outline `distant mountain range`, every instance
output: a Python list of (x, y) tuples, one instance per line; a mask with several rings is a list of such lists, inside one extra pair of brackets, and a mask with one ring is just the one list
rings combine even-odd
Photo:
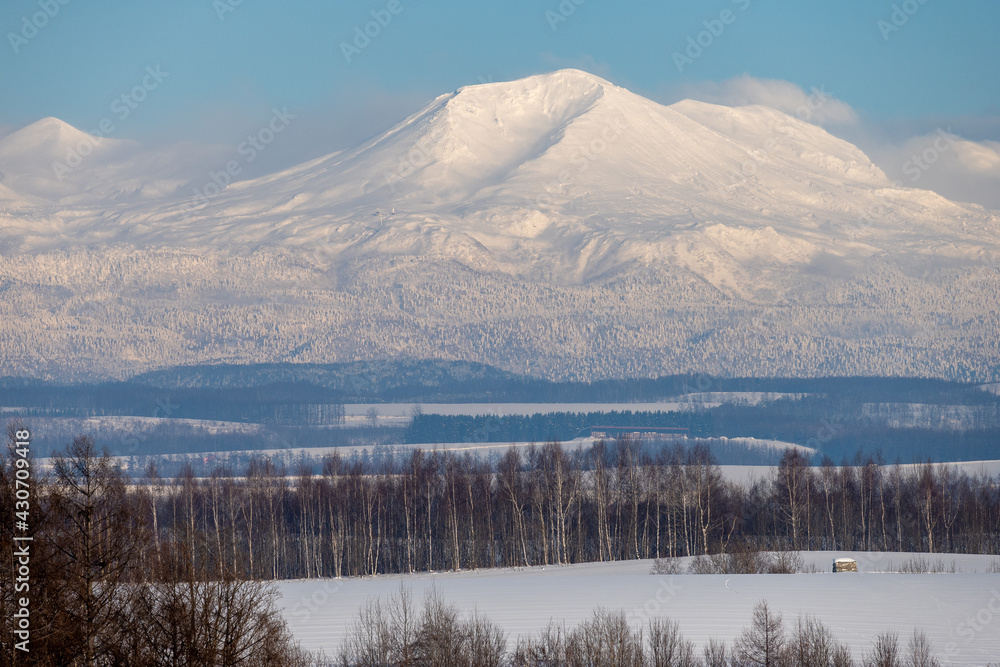
[(63, 379), (124, 376), (181, 364), (282, 362), (327, 363), (366, 359), (457, 359), (550, 378), (592, 378), (703, 372), (719, 375), (918, 375), (980, 381), (1000, 380), (1000, 214), (891, 184), (859, 149), (816, 126), (763, 106), (723, 107), (688, 100), (664, 107), (581, 71), (565, 70), (511, 82), (471, 86), (439, 97), (418, 113), (354, 150), (338, 152), (259, 179), (240, 181), (241, 159), (230, 160), (193, 179), (192, 167), (202, 155), (192, 147), (150, 152), (126, 141), (92, 137), (54, 118), (43, 119), (0, 140), (0, 374)]

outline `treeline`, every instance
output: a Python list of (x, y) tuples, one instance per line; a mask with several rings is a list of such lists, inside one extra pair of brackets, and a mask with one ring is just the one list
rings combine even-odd
[(847, 645), (841, 643), (830, 629), (813, 616), (800, 617), (792, 627), (763, 600), (755, 606), (750, 625), (730, 644), (713, 638), (704, 648), (684, 639), (678, 622), (662, 617), (648, 619), (644, 626), (637, 627), (635, 615), (599, 609), (587, 620), (572, 628), (552, 621), (533, 636), (518, 638), (512, 647), (503, 629), (486, 617), (477, 614), (463, 619), (457, 608), (432, 591), (418, 609), (409, 590), (401, 586), (399, 593), (387, 600), (371, 599), (362, 607), (338, 655), (339, 664), (348, 667), (427, 665), (442, 667), (477, 665), (488, 667), (590, 667), (608, 665), (620, 667), (938, 667), (942, 666), (925, 632), (917, 628), (903, 643), (893, 631), (879, 633), (866, 653), (855, 658)]
[(915, 403), (923, 405), (1000, 406), (1000, 398), (971, 384), (927, 378), (861, 377), (778, 378), (754, 377), (729, 378), (687, 374), (657, 377), (558, 382), (512, 373), (478, 363), (425, 360), (421, 361), (376, 361), (333, 364), (282, 364), (182, 366), (155, 371), (128, 380), (90, 384), (61, 384), (24, 378), (0, 377), (0, 405), (22, 409), (22, 416), (101, 416), (118, 415), (175, 417), (305, 425), (325, 424), (337, 421), (336, 405), (346, 403), (616, 403), (696, 400), (714, 392), (751, 392), (819, 395), (833, 401), (846, 400), (862, 403)]
[[(881, 405), (877, 416), (865, 415), (865, 404), (855, 399), (834, 399), (818, 396), (794, 400), (782, 399), (756, 405), (725, 404), (706, 409), (665, 412), (628, 411), (592, 412), (567, 412), (527, 415), (451, 415), (419, 414), (414, 417), (404, 436), (406, 443), (505, 442), (528, 442), (563, 441), (588, 435), (593, 426), (634, 427), (686, 427), (692, 437), (773, 439), (804, 445), (818, 450), (817, 464), (824, 455), (838, 461), (859, 451), (873, 455), (879, 453), (888, 460), (908, 463), (927, 460), (981, 460), (994, 458), (1000, 435), (1000, 410), (993, 406), (968, 407), (969, 415), (963, 415), (962, 428), (907, 427), (893, 424), (906, 424), (913, 411), (909, 404)], [(939, 406), (925, 406), (925, 412), (932, 412)]]
[(344, 393), (304, 383), (225, 388), (190, 386), (173, 387), (168, 389), (148, 386), (136, 381), (64, 386), (17, 378), (0, 378), (0, 405), (16, 407), (21, 418), (33, 416), (66, 417), (117, 416), (198, 419), (285, 425), (304, 425), (321, 426), (344, 423)]
[[(197, 478), (189, 467), (171, 479), (161, 478), (153, 466), (127, 492), (158, 545), (182, 545), (198, 571), (222, 578), (274, 579), (345, 576), (697, 555), (745, 549), (818, 549), (1000, 553), (1000, 487), (996, 478), (985, 475), (970, 476), (946, 465), (887, 466), (872, 458), (859, 458), (850, 466), (825, 465), (814, 469), (798, 451), (788, 450), (771, 476), (743, 484), (725, 480), (706, 446), (661, 445), (655, 451), (627, 438), (569, 452), (558, 443), (509, 449), (494, 462), (465, 454), (416, 450), (404, 456), (387, 454), (376, 468), (335, 454), (325, 458), (320, 475), (307, 466), (291, 471), (260, 457), (240, 471), (219, 467), (207, 478)], [(138, 565), (155, 572), (158, 550), (142, 550)]]
[[(181, 420), (163, 421), (142, 431), (145, 425), (132, 422), (104, 424), (99, 423), (87, 431), (109, 449), (113, 455), (127, 457), (134, 461), (146, 463), (150, 460), (185, 454), (207, 453), (236, 460), (247, 459), (245, 452), (259, 452), (263, 450), (280, 450), (289, 451), (323, 447), (373, 447), (398, 441), (401, 428), (391, 426), (348, 426), (336, 428), (276, 427), (265, 426), (244, 430), (238, 425), (232, 429), (210, 422), (188, 422)], [(36, 450), (39, 456), (46, 456), (58, 450), (84, 426), (82, 420), (69, 420), (64, 423), (58, 423), (38, 438)]]
[(44, 476), (28, 450), (15, 444), (28, 436), (18, 424), (10, 429), (9, 445), (0, 452), (0, 646), (0, 665), (79, 666), (124, 666), (139, 667), (219, 665), (253, 667), (310, 665), (313, 657), (297, 648), (277, 605), (278, 594), (274, 586), (236, 576), (231, 572), (204, 571), (196, 545), (183, 541), (177, 527), (162, 529), (150, 507), (159, 502), (145, 489), (135, 489), (107, 454), (100, 454), (91, 438), (79, 437), (52, 461), (52, 471)]
[(411, 444), (431, 443), (480, 442), (545, 442), (551, 440), (563, 441), (590, 435), (591, 426), (636, 427), (673, 427), (688, 428), (692, 435), (705, 437), (709, 435), (712, 417), (704, 411), (657, 412), (611, 411), (607, 412), (557, 412), (528, 415), (454, 415), (418, 414), (414, 416), (404, 435), (404, 442)]
[(555, 381), (511, 372), (477, 362), (430, 360), (397, 361), (377, 360), (326, 364), (281, 363), (246, 365), (223, 364), (175, 367), (143, 374), (125, 382), (97, 386), (142, 386), (170, 391), (182, 388), (210, 388), (229, 391), (244, 388), (273, 390), (306, 386), (313, 397), (318, 389), (337, 391), (345, 402), (594, 402), (613, 403), (662, 400), (667, 397), (710, 392), (820, 393), (830, 396), (850, 396), (870, 402), (884, 401), (970, 405), (997, 402), (996, 397), (979, 390), (976, 384), (917, 377), (716, 377), (704, 374), (678, 374), (653, 378), (639, 377), (585, 381)]

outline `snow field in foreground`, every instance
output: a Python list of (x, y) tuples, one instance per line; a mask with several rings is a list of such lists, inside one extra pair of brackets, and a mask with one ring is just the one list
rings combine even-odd
[[(508, 646), (512, 649), (517, 637), (536, 633), (552, 619), (571, 627), (588, 618), (594, 609), (623, 610), (635, 627), (642, 627), (652, 617), (667, 617), (678, 622), (684, 638), (694, 642), (699, 653), (710, 637), (731, 643), (750, 622), (754, 605), (762, 599), (783, 616), (786, 631), (793, 631), (799, 615), (813, 615), (826, 624), (858, 660), (869, 650), (873, 637), (886, 630), (897, 631), (903, 648), (915, 627), (925, 631), (943, 665), (982, 665), (1000, 660), (1000, 575), (986, 573), (995, 556), (923, 554), (931, 564), (941, 560), (949, 571), (954, 561), (956, 574), (893, 574), (912, 554), (862, 552), (803, 552), (806, 565), (813, 564), (819, 573), (791, 575), (650, 575), (652, 560), (406, 575), (389, 575), (365, 578), (283, 581), (278, 584), (285, 615), (297, 640), (308, 650), (324, 649), (331, 658), (348, 632), (359, 608), (371, 597), (387, 598), (398, 592), (401, 583), (412, 590), (415, 604), (420, 605), (426, 592), (435, 588), (466, 616), (476, 611), (499, 624), (508, 634)], [(856, 558), (860, 573), (830, 573), (834, 557)]]

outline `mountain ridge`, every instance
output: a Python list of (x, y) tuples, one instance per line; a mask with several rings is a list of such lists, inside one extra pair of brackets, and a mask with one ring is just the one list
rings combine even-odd
[[(401, 253), (419, 255), (430, 250), (478, 265), (486, 252), (498, 270), (521, 266), (533, 256), (560, 263), (573, 280), (585, 280), (623, 263), (669, 257), (699, 271), (684, 246), (737, 238), (720, 248), (725, 254), (761, 230), (778, 235), (787, 249), (812, 244), (811, 257), (849, 247), (874, 211), (887, 210), (886, 221), (902, 220), (905, 228), (959, 217), (964, 228), (996, 225), (996, 215), (978, 207), (953, 203), (925, 191), (896, 188), (859, 149), (815, 126), (764, 106), (730, 108), (686, 100), (664, 107), (579, 70), (562, 70), (513, 82), (468, 86), (437, 98), (425, 108), (356, 149), (336, 152), (270, 175), (234, 183), (213, 197), (157, 197), (156, 192), (185, 193), (179, 181), (153, 188), (151, 203), (140, 182), (109, 205), (96, 202), (53, 213), (75, 219), (74, 244), (105, 241), (109, 232), (118, 240), (174, 246), (253, 247), (272, 244), (326, 246), (329, 254)], [(589, 267), (571, 259), (593, 254), (604, 259)], [(527, 243), (529, 252), (509, 252)], [(719, 224), (731, 229), (719, 236)]]
[[(9, 299), (0, 305), (0, 349), (11, 372), (127, 374), (177, 364), (268, 362), (328, 363), (357, 359), (441, 358), (488, 363), (508, 371), (574, 378), (694, 372), (756, 374), (915, 374), (986, 381), (999, 380), (998, 213), (893, 184), (858, 148), (818, 127), (764, 106), (732, 108), (687, 100), (665, 107), (579, 70), (562, 70), (517, 81), (464, 87), (442, 96), (360, 147), (330, 154), (270, 175), (231, 184), (213, 196), (196, 197), (190, 180), (161, 175), (178, 166), (165, 157), (124, 185), (117, 170), (156, 163), (152, 156), (124, 158), (96, 185), (86, 183), (99, 161), (85, 162), (72, 174), (84, 191), (47, 202), (17, 200), (20, 188), (0, 192), (18, 204), (0, 206), (0, 283)], [(1, 188), (15, 179), (0, 150)], [(40, 324), (36, 331), (16, 327), (26, 320)]]

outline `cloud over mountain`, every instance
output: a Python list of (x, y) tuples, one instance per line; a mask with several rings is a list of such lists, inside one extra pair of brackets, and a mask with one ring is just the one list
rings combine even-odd
[(707, 81), (681, 87), (680, 91), (683, 95), (707, 102), (729, 106), (763, 105), (776, 109), (803, 120), (820, 124), (850, 124), (858, 121), (858, 115), (850, 105), (838, 99), (822, 85), (812, 87), (808, 92), (790, 81), (758, 78), (745, 75), (720, 82)]

